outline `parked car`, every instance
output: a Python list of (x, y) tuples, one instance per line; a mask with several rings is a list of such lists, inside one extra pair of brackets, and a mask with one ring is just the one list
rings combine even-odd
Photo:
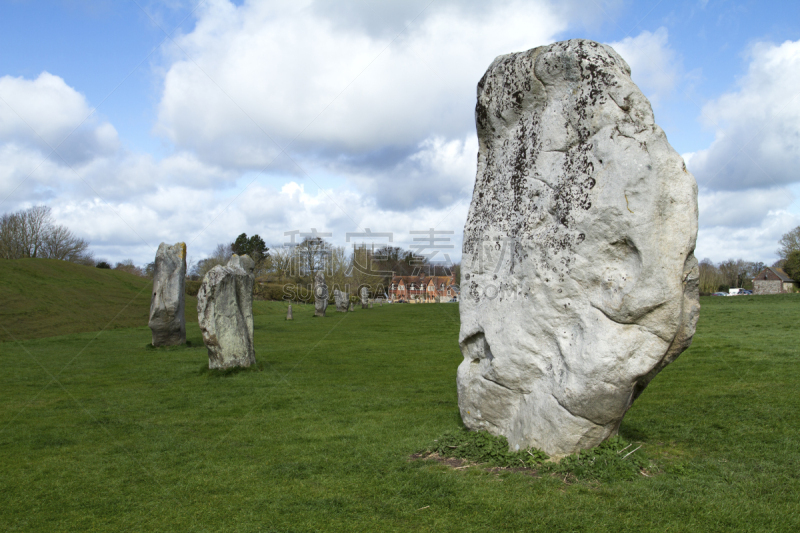
[(739, 292), (740, 295), (751, 295), (754, 293), (750, 290), (744, 290), (744, 289)]
[(716, 292), (710, 295), (713, 296), (729, 296), (729, 294), (728, 293), (720, 292)]

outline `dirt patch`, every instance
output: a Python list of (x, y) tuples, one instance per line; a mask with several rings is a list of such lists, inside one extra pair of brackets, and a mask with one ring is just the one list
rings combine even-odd
[(472, 463), (464, 459), (452, 457), (444, 457), (435, 452), (423, 452), (410, 455), (410, 460), (432, 460), (456, 470), (460, 470), (470, 467), (482, 467), (486, 472), (498, 475), (505, 472), (521, 473), (528, 476), (539, 477), (537, 470), (529, 468), (517, 467), (489, 467), (481, 463)]
[(463, 459), (452, 457), (444, 457), (435, 452), (423, 452), (410, 455), (410, 460), (432, 460), (454, 469), (462, 469), (471, 466), (478, 466)]

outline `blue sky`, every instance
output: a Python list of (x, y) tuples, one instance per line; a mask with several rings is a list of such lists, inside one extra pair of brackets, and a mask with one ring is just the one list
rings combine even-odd
[(342, 244), (348, 230), (394, 231), (396, 244), (409, 245), (409, 231), (432, 227), (455, 231), (458, 250), (475, 171), (474, 86), (494, 56), (579, 36), (611, 44), (632, 65), (632, 77), (652, 102), (657, 120), (699, 181), (701, 213), (698, 258), (774, 261), (779, 236), (800, 223), (800, 132), (800, 3), (740, 1), (642, 1), (492, 2), (431, 0), (396, 2), (118, 0), (12, 0), (0, 4), (0, 211), (6, 212), (45, 202), (52, 207), (57, 219), (91, 242), (98, 257), (149, 262), (159, 242), (186, 241), (195, 260), (242, 232), (261, 234), (269, 243), (280, 244), (285, 230), (327, 230)]

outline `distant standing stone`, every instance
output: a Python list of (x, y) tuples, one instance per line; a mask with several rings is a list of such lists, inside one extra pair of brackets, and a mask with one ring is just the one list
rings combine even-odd
[(292, 311), (292, 307), (290, 304), (288, 307), (286, 320), (293, 320)]
[(167, 346), (183, 344), (186, 340), (185, 325), (185, 292), (186, 262), (186, 244), (181, 242), (171, 246), (164, 243), (160, 244), (156, 253), (152, 295), (149, 319), (149, 326), (152, 331), (152, 346)]
[(334, 298), (336, 306), (336, 310), (339, 312), (348, 312), (348, 307), (349, 295), (346, 293), (335, 288), (334, 293)]
[(327, 308), (329, 295), (323, 272), (321, 271), (316, 273), (314, 285), (315, 309), (315, 317), (325, 317), (325, 313)]
[(354, 306), (353, 302), (350, 302), (349, 305), (349, 312), (354, 312)]
[(367, 287), (362, 287), (360, 291), (360, 297), (361, 301), (362, 309), (367, 309), (368, 307), (368, 291)]
[(223, 369), (235, 367), (248, 367), (256, 363), (253, 344), (253, 328), (252, 297), (254, 281), (254, 262), (248, 255), (238, 256), (234, 254), (226, 266), (216, 265), (205, 276), (197, 296), (198, 321), (209, 356), (209, 369)]

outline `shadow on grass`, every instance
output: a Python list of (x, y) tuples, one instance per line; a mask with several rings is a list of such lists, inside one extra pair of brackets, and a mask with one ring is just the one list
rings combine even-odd
[(264, 370), (264, 362), (256, 362), (256, 364), (249, 367), (236, 367), (225, 369), (209, 369), (206, 363), (200, 368), (198, 374), (200, 375), (204, 375), (210, 378), (219, 378), (228, 377), (242, 373), (260, 372)]
[(205, 347), (201, 337), (194, 339), (187, 339), (185, 343), (178, 345), (157, 347), (150, 343), (147, 344), (143, 347), (147, 350), (158, 351), (175, 351), (189, 349), (195, 349)]

